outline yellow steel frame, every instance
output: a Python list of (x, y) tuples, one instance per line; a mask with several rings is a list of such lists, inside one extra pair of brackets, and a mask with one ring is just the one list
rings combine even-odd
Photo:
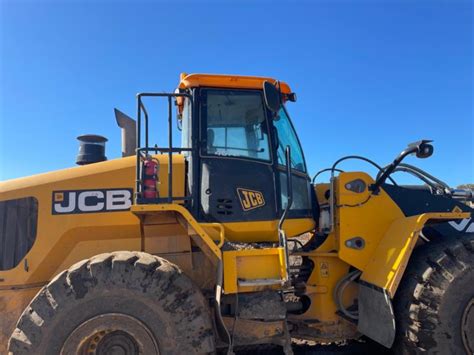
[[(306, 256), (314, 262), (314, 269), (307, 282), (305, 295), (312, 299), (309, 308), (304, 314), (290, 316), (294, 321), (317, 320), (319, 321), (304, 325), (309, 328), (307, 335), (320, 340), (333, 338), (343, 340), (352, 332), (354, 337), (356, 329), (336, 314), (337, 308), (333, 295), (336, 283), (354, 267), (362, 272), (361, 279), (387, 290), (388, 294), (393, 298), (416, 244), (420, 232), (425, 225), (434, 221), (445, 221), (468, 218), (471, 214), (450, 212), (428, 213), (410, 217), (406, 217), (395, 202), (382, 189), (378, 195), (372, 195), (368, 188), (358, 193), (346, 189), (347, 184), (357, 179), (364, 181), (367, 187), (375, 182), (370, 176), (362, 172), (340, 173), (334, 182), (336, 198), (335, 205), (334, 227), (324, 242), (317, 250), (296, 254), (302, 256)], [(353, 305), (358, 296), (358, 289), (356, 283), (351, 283), (344, 292), (343, 303), (345, 307)], [(320, 184), (315, 187), (320, 203), (328, 203), (324, 193), (331, 186), (328, 184)], [(359, 249), (350, 247), (346, 242), (356, 236), (364, 239), (365, 245)]]
[[(141, 219), (148, 215), (166, 212), (174, 212), (181, 216), (190, 228), (189, 235), (208, 257), (216, 263), (223, 260), (224, 286), (224, 294), (230, 294), (240, 292), (253, 292), (268, 288), (277, 288), (282, 285), (263, 286), (258, 284), (258, 280), (281, 280), (282, 282), (287, 278), (286, 271), (285, 252), (283, 248), (250, 249), (227, 251), (220, 251), (225, 241), (225, 231), (223, 226), (218, 223), (201, 223), (197, 222), (187, 209), (181, 205), (175, 204), (146, 204), (141, 205), (133, 205), (130, 210)], [(217, 229), (219, 233), (219, 239), (216, 243), (206, 229)], [(257, 285), (245, 286), (239, 286), (239, 280), (256, 281)]]
[(285, 252), (283, 248), (267, 248), (265, 249), (256, 249), (229, 251), (223, 252), (224, 270), (224, 293), (229, 294), (241, 292), (259, 291), (263, 288), (269, 288), (260, 286), (239, 286), (238, 280), (262, 280), (266, 279), (275, 280), (285, 280), (286, 274)]
[[(415, 246), (419, 233), (425, 224), (431, 220), (456, 220), (470, 217), (470, 213), (445, 212), (441, 213), (427, 213), (415, 216), (406, 217), (395, 202), (382, 189), (378, 195), (372, 195), (367, 188), (363, 192), (357, 193), (346, 189), (347, 184), (357, 179), (363, 180), (368, 187), (375, 182), (368, 174), (361, 172), (349, 172), (339, 174), (336, 183), (336, 212), (335, 241), (340, 259), (362, 271), (362, 280), (372, 283), (385, 289), (393, 297), (407, 265), (412, 251)], [(359, 249), (348, 246), (347, 241), (355, 237), (362, 237), (365, 241), (364, 247)]]
[[(153, 204), (147, 205), (134, 205), (131, 207), (131, 211), (138, 216), (159, 212), (174, 211), (181, 215), (189, 225), (193, 229), (203, 242), (200, 246), (204, 246), (203, 252), (212, 257), (212, 256), (219, 260), (222, 260), (222, 253), (219, 246), (212, 239), (200, 223), (198, 223), (187, 209), (180, 205), (176, 204)], [(220, 232), (222, 236), (219, 245), (223, 245), (223, 231)], [(212, 226), (216, 226), (214, 223)]]
[(420, 233), (425, 224), (431, 220), (449, 220), (465, 218), (469, 218), (470, 213), (451, 213), (429, 213), (396, 219), (390, 226), (379, 243), (371, 259), (365, 267), (360, 279), (375, 285), (387, 290), (391, 298), (393, 298), (408, 263), (409, 259), (418, 239)]

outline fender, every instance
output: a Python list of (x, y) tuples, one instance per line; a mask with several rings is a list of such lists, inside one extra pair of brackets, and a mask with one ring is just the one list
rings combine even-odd
[(425, 225), (442, 221), (451, 221), (470, 217), (470, 213), (461, 213), (447, 212), (445, 213), (426, 213), (408, 217), (404, 217), (394, 220), (380, 241), (373, 256), (364, 269), (359, 282), (359, 317), (358, 330), (364, 334), (388, 348), (392, 346), (395, 336), (395, 320), (391, 303), (408, 263), (421, 231)]

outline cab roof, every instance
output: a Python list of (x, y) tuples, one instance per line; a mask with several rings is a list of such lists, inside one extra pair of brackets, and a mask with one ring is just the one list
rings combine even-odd
[[(181, 89), (199, 87), (233, 88), (248, 89), (262, 89), (264, 81), (268, 81), (272, 83), (276, 83), (276, 79), (265, 77), (230, 75), (204, 74), (191, 74), (181, 73), (179, 87)], [(280, 81), (281, 92), (285, 94), (289, 94), (292, 92), (288, 84)]]

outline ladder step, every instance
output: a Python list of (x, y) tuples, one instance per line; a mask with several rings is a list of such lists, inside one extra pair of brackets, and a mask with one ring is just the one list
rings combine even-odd
[(243, 286), (241, 287), (250, 286), (263, 286), (280, 285), (283, 283), (283, 279), (254, 279), (250, 280), (238, 279), (238, 286)]

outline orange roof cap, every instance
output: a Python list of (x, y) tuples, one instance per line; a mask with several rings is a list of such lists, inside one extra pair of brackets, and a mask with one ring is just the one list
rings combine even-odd
[[(262, 89), (264, 81), (268, 81), (272, 83), (276, 83), (276, 79), (265, 77), (231, 75), (203, 74), (191, 74), (181, 73), (180, 78), (179, 88), (207, 87), (226, 88), (255, 89)], [(280, 81), (281, 93), (288, 94), (292, 92), (288, 84)]]

